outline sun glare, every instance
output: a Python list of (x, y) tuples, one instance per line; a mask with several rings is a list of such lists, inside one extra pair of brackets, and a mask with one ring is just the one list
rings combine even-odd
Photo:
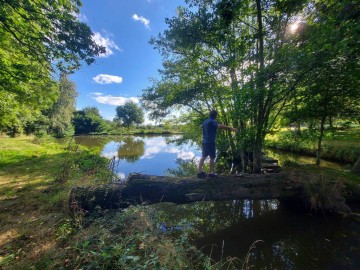
[(289, 28), (290, 33), (293, 34), (299, 31), (301, 31), (302, 25), (303, 27), (304, 21), (301, 19), (297, 19), (297, 20), (290, 24), (288, 30)]
[(295, 33), (299, 26), (299, 21), (297, 21), (291, 24), (290, 25), (290, 31), (291, 33)]

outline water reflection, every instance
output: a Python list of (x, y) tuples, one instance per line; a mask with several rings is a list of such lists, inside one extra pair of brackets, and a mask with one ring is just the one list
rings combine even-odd
[[(316, 157), (314, 157), (292, 153), (286, 152), (280, 150), (270, 149), (266, 149), (265, 152), (266, 156), (268, 156), (278, 160), (280, 166), (281, 166), (288, 161), (294, 162), (298, 164), (310, 164), (314, 165), (316, 160)], [(344, 168), (345, 164), (341, 164), (337, 162), (333, 162), (328, 160), (325, 160), (321, 159), (320, 166), (321, 167), (336, 169), (340, 169)]]
[(145, 150), (144, 143), (145, 145), (144, 141), (137, 138), (130, 137), (126, 137), (119, 146), (117, 156), (120, 160), (125, 160), (126, 162), (133, 163), (140, 159), (144, 154)]
[[(283, 207), (275, 200), (263, 201), (236, 200), (224, 202), (201, 202), (185, 205), (175, 205), (167, 203), (163, 203), (152, 206), (156, 211), (160, 230), (175, 235), (188, 228), (198, 233), (194, 236), (197, 247), (210, 256), (212, 260), (218, 261), (226, 257), (239, 257), (242, 261), (250, 251), (250, 265), (253, 265), (252, 269), (360, 269), (360, 261), (357, 256), (360, 252), (360, 229), (357, 223), (352, 221), (330, 217), (316, 216), (298, 213)], [(250, 246), (257, 240), (263, 240), (255, 245), (257, 246), (249, 251)], [(238, 269), (242, 269), (242, 263), (238, 264)]]
[(211, 251), (215, 260), (219, 260), (222, 255), (244, 258), (251, 244), (260, 239), (264, 241), (252, 249), (251, 264), (257, 266), (253, 269), (360, 269), (360, 263), (358, 259), (360, 252), (359, 229), (354, 230), (350, 228), (356, 224), (346, 220), (338, 219), (328, 219), (306, 215), (302, 215), (291, 211), (290, 212), (283, 209), (279, 209), (255, 218), (251, 218), (222, 230), (218, 231), (210, 236), (201, 238), (197, 240), (198, 247), (203, 249), (209, 255)]
[[(199, 202), (186, 205), (177, 205), (166, 203), (149, 206), (153, 208), (158, 221), (159, 228), (163, 233), (178, 234), (189, 229), (194, 235), (198, 248), (210, 256), (212, 260), (218, 261), (228, 256), (237, 257), (243, 260), (252, 244), (257, 240), (264, 240), (250, 250), (252, 269), (360, 269), (360, 229), (358, 223), (343, 219), (326, 218), (301, 214), (284, 208), (275, 200), (263, 201), (239, 200), (220, 202)], [(102, 149), (101, 154), (106, 157), (115, 158), (119, 165), (116, 169), (117, 174), (122, 178), (133, 172), (161, 175), (167, 174), (167, 169), (177, 169), (177, 158), (188, 159), (201, 157), (198, 149), (189, 145), (178, 146), (169, 142), (175, 137), (165, 137), (161, 136), (145, 137), (136, 137), (82, 137), (76, 138), (78, 143)], [(273, 151), (266, 154), (275, 158), (282, 164), (286, 158), (306, 163), (312, 163), (313, 159), (296, 155), (288, 155)], [(342, 166), (332, 162), (322, 162), (322, 166), (326, 165), (336, 169)], [(237, 269), (242, 269), (241, 262)]]
[(76, 143), (87, 147), (90, 149), (98, 148), (98, 149), (102, 150), (106, 144), (112, 141), (116, 141), (116, 137), (108, 136), (75, 136), (74, 138)]
[(148, 137), (132, 136), (125, 137), (113, 138), (104, 145), (101, 155), (105, 157), (111, 158), (115, 157), (118, 165), (116, 171), (120, 178), (126, 178), (129, 174), (133, 172), (156, 175), (164, 175), (168, 174), (168, 169), (176, 169), (177, 165), (176, 160), (180, 158), (186, 160), (200, 157), (200, 153), (198, 149), (189, 145), (178, 146), (170, 142), (177, 136), (163, 137), (165, 136), (152, 136)]
[(150, 207), (156, 210), (157, 216), (162, 228), (166, 228), (171, 231), (175, 228), (184, 227), (190, 227), (198, 231), (203, 235), (211, 235), (216, 232), (220, 231), (240, 222), (252, 218), (260, 216), (270, 211), (274, 211), (278, 208), (279, 204), (277, 200), (265, 200), (261, 201), (247, 200), (234, 200), (230, 201), (221, 201), (217, 202), (213, 201), (201, 202), (196, 202), (191, 204), (175, 205), (171, 203), (166, 203), (156, 204)]

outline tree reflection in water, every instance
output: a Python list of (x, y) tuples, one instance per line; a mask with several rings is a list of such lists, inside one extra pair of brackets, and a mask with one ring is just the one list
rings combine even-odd
[(125, 138), (124, 138), (121, 145), (119, 146), (118, 151), (118, 157), (120, 160), (124, 160), (130, 163), (134, 163), (138, 160), (143, 156), (145, 152), (145, 148), (144, 146), (145, 144), (143, 140), (134, 138), (135, 137), (127, 137)]
[(243, 261), (253, 243), (258, 240), (264, 240), (256, 244), (255, 248), (250, 250), (250, 264), (254, 266), (253, 269), (360, 269), (360, 263), (358, 256), (360, 249), (360, 230), (355, 221), (299, 213), (293, 210), (282, 206), (275, 200), (260, 201), (242, 200), (221, 202), (200, 202), (184, 205), (176, 205), (168, 203), (163, 203), (151, 206), (155, 209), (154, 213), (159, 221), (159, 230), (179, 236), (184, 230), (188, 230), (189, 239), (195, 239), (196, 246), (215, 261), (219, 261), (226, 257), (237, 257)]

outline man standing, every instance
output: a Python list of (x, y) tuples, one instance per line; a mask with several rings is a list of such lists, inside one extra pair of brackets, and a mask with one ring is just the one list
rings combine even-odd
[[(213, 178), (218, 176), (214, 173), (214, 169), (216, 153), (216, 143), (215, 145), (216, 138), (216, 134), (217, 128), (229, 130), (237, 132), (239, 129), (219, 124), (216, 120), (218, 113), (214, 109), (210, 113), (209, 118), (205, 120), (202, 126), (202, 156), (199, 163), (197, 176), (200, 178), (204, 178), (207, 176)], [(204, 160), (209, 156), (210, 158), (210, 173), (207, 175), (203, 170)]]

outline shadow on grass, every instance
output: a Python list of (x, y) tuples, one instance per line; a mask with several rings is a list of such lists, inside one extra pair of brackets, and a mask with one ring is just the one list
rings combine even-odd
[(1, 171), (0, 172), (0, 269), (19, 269), (18, 266), (23, 263), (29, 268), (36, 261), (48, 257), (47, 253), (51, 254), (51, 246), (55, 245), (56, 241), (55, 233), (58, 228), (56, 224), (62, 220), (66, 215), (64, 209), (66, 198), (69, 188), (67, 185), (63, 185), (55, 181), (62, 169), (61, 167), (67, 154), (66, 153), (48, 154), (38, 157), (31, 157), (24, 155), (18, 155), (10, 162), (0, 162)]

